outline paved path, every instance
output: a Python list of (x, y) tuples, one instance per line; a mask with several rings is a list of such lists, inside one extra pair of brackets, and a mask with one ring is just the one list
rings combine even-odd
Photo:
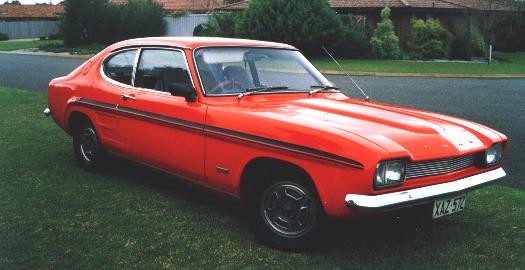
[[(374, 77), (354, 77), (370, 96), (372, 101), (384, 102), (435, 111), (468, 119), (490, 126), (506, 134), (510, 139), (509, 152), (506, 158), (505, 168), (509, 176), (501, 183), (515, 187), (525, 188), (525, 79), (462, 79), (438, 78)], [(60, 58), (36, 56), (0, 54), (0, 86), (4, 86), (25, 89), (42, 92), (46, 91), (48, 82), (54, 77), (66, 75), (85, 60), (80, 59)], [(351, 96), (361, 98), (357, 91), (353, 89), (349, 80), (342, 76), (330, 76), (328, 78), (341, 87)]]
[(31, 90), (41, 92), (47, 92), (47, 85), (52, 78), (66, 75), (86, 60), (82, 59), (66, 58), (43, 56), (20, 55), (12, 54), (4, 54), (0, 53), (0, 86), (17, 88)]

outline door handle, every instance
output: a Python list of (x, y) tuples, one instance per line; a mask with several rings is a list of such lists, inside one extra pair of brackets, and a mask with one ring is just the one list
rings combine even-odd
[(134, 96), (130, 95), (122, 94), (121, 97), (123, 100), (127, 100), (129, 99), (136, 100), (136, 98)]

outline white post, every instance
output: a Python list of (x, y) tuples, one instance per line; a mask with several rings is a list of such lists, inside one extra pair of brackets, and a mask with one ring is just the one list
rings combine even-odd
[(493, 49), (492, 45), (489, 45), (489, 54), (488, 63), (489, 65), (492, 61), (492, 49)]

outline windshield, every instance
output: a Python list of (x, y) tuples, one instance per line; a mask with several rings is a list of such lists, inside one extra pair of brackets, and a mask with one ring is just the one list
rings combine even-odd
[(195, 59), (200, 79), (206, 95), (221, 95), (238, 94), (259, 89), (264, 88), (276, 92), (309, 91), (312, 86), (332, 86), (332, 84), (317, 71), (300, 52), (292, 50), (261, 48), (217, 47), (215, 48), (200, 48), (195, 53)]

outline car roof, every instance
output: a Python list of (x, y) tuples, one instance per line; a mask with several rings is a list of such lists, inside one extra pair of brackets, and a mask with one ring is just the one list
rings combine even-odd
[(139, 46), (170, 46), (191, 49), (195, 49), (201, 47), (216, 47), (227, 46), (250, 47), (263, 47), (287, 49), (297, 50), (293, 46), (281, 43), (244, 39), (227, 38), (215, 37), (150, 37), (146, 38), (131, 39), (119, 42), (110, 46), (111, 51), (126, 47)]

